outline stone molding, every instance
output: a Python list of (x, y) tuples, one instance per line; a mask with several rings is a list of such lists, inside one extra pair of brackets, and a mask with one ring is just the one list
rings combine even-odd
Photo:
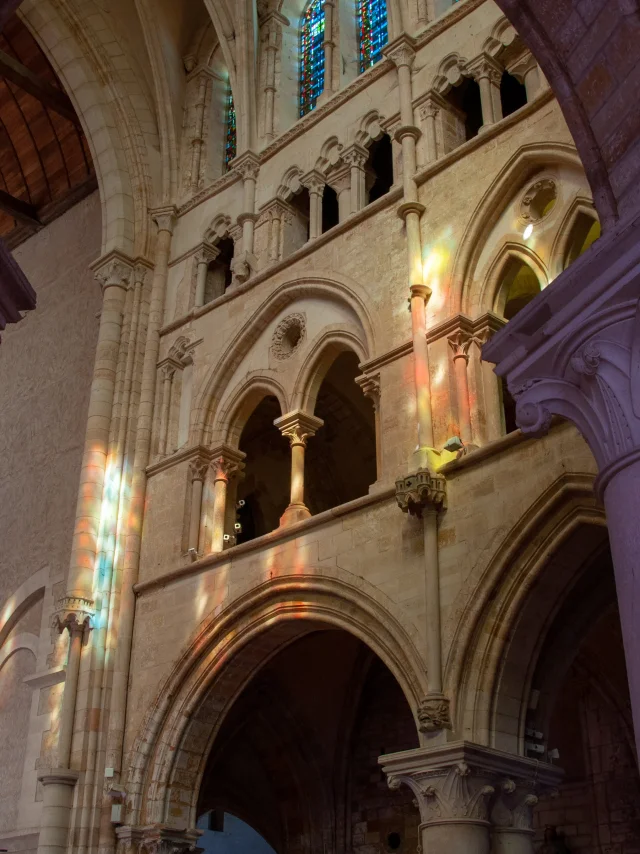
[(116, 828), (118, 854), (187, 854), (187, 852), (195, 851), (198, 840), (203, 831), (195, 829), (175, 829), (159, 824), (142, 827), (124, 826)]
[(364, 374), (355, 378), (355, 381), (362, 391), (365, 396), (369, 398), (372, 402), (375, 410), (379, 409), (381, 394), (381, 386), (380, 371), (368, 374)]

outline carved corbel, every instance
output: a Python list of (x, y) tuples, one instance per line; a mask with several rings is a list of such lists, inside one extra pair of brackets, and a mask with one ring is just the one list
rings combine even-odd
[(421, 518), (424, 510), (429, 509), (438, 511), (444, 509), (446, 505), (446, 482), (443, 476), (432, 473), (428, 469), (422, 468), (403, 478), (396, 480), (396, 498), (398, 505), (402, 511)]

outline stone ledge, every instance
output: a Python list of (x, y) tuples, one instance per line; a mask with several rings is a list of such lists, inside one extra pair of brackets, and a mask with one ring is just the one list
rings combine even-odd
[(396, 498), (395, 486), (382, 487), (375, 492), (346, 503), (284, 528), (278, 528), (271, 532), (248, 542), (233, 546), (221, 552), (207, 555), (189, 564), (168, 572), (156, 578), (134, 584), (134, 592), (138, 596), (170, 584), (201, 573), (215, 566), (233, 561), (236, 558), (264, 548), (270, 548), (275, 545), (300, 536), (329, 521), (348, 515), (366, 507), (379, 504)]

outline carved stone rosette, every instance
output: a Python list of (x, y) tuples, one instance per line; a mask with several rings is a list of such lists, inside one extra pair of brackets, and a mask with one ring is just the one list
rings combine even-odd
[(424, 467), (396, 481), (396, 500), (403, 512), (407, 512), (420, 518), (425, 509), (440, 510), (444, 509), (446, 505), (446, 482), (443, 476), (434, 474)]

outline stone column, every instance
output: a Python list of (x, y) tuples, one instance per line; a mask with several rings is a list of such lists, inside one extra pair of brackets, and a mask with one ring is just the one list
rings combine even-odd
[[(57, 753), (58, 768), (69, 768), (71, 753), (78, 681), (83, 640), (85, 631), (90, 629), (91, 613), (78, 611), (74, 607), (79, 603), (71, 603), (67, 600), (61, 600), (62, 610), (56, 615), (55, 622), (60, 631), (69, 630), (69, 645), (67, 663), (65, 670), (65, 683), (59, 727)], [(70, 604), (73, 610), (69, 608)]]
[(430, 91), (423, 100), (418, 109), (419, 114), (423, 127), (423, 132), (426, 150), (426, 159), (427, 163), (435, 162), (438, 158), (438, 153), (437, 124), (439, 113), (443, 106), (443, 102), (441, 96), (434, 91)]
[(191, 483), (191, 499), (188, 544), (188, 550), (193, 559), (198, 555), (201, 523), (202, 505), (203, 487), (209, 465), (208, 460), (198, 457), (189, 462), (189, 472)]
[(74, 791), (80, 773), (66, 768), (42, 772), (38, 773), (38, 780), (42, 785), (42, 807), (37, 854), (66, 854), (68, 847), (68, 842), (71, 810), (73, 805)]
[(446, 483), (444, 477), (429, 472), (425, 467), (396, 482), (396, 499), (401, 510), (423, 519), (426, 619), (425, 628), (428, 693), (422, 702), (419, 712), (420, 731), (429, 732), (451, 728), (448, 699), (443, 693), (443, 680), (439, 558), (437, 531), (439, 513), (444, 509), (446, 497)]
[(160, 369), (160, 375), (162, 379), (160, 424), (158, 446), (158, 451), (159, 455), (166, 455), (167, 451), (167, 441), (169, 426), (173, 379), (176, 371), (176, 366), (170, 362), (165, 362)]
[(224, 539), (227, 510), (228, 487), (230, 480), (236, 477), (243, 466), (244, 453), (225, 445), (221, 445), (211, 450), (213, 458), (210, 464), (214, 485), (214, 498), (212, 532), (212, 543), (211, 548), (212, 554), (224, 550)]
[(502, 119), (502, 110), (500, 94), (500, 83), (503, 71), (496, 61), (489, 54), (483, 54), (468, 65), (468, 69), (479, 84), (482, 104), (483, 130)]
[(207, 96), (207, 92), (209, 77), (209, 72), (204, 70), (200, 72), (198, 79), (198, 94), (195, 109), (193, 135), (191, 144), (192, 148), (190, 186), (191, 193), (195, 193), (199, 189), (200, 183), (200, 172), (203, 146), (204, 142), (203, 134), (204, 128), (204, 116)]
[(233, 168), (243, 179), (243, 211), (237, 218), (238, 225), (242, 228), (242, 253), (234, 253), (233, 266), (236, 274), (241, 265), (246, 268), (246, 278), (242, 274), (238, 277), (240, 281), (246, 281), (252, 271), (256, 269), (256, 259), (254, 253), (254, 239), (255, 223), (257, 218), (255, 206), (256, 202), (256, 186), (260, 165), (259, 157), (251, 151), (247, 151), (233, 160)]
[(503, 411), (499, 382), (490, 363), (481, 360), (482, 348), (495, 332), (505, 325), (505, 320), (488, 312), (473, 323), (473, 336), (469, 352), (470, 358), (468, 370), (470, 392), (476, 403), (476, 412), (472, 407), (471, 416), (472, 435), (474, 444), (481, 445), (499, 438), (504, 434)]
[(469, 357), (469, 349), (471, 345), (472, 336), (468, 331), (460, 329), (447, 338), (453, 354), (453, 360), (456, 389), (458, 420), (461, 440), (465, 446), (469, 446), (473, 443), (471, 427), (470, 412), (469, 390), (467, 372)]
[(375, 427), (376, 449), (376, 477), (377, 481), (381, 480), (383, 468), (380, 415), (380, 399), (381, 395), (380, 374), (378, 371), (377, 373), (368, 375), (366, 374), (356, 378), (356, 382), (362, 390), (364, 395), (370, 399), (374, 409)]
[(536, 437), (549, 430), (553, 414), (572, 420), (589, 445), (600, 471), (594, 488), (606, 507), (637, 746), (640, 746), (640, 530), (640, 316), (640, 222), (629, 220), (604, 234), (593, 251), (559, 275), (552, 286), (536, 297), (523, 313), (516, 316), (483, 347), (483, 358), (497, 364), (496, 372), (505, 378), (516, 401), (516, 420), (523, 433)]
[(324, 81), (323, 90), (316, 101), (320, 105), (330, 98), (334, 91), (333, 80), (333, 59), (335, 43), (333, 39), (334, 20), (335, 0), (324, 0), (323, 9), (325, 18), (324, 37), (323, 47), (324, 51)]
[(108, 451), (108, 446), (126, 292), (133, 265), (123, 257), (114, 252), (92, 266), (102, 286), (103, 298), (93, 376), (90, 393), (86, 432), (70, 564), (67, 580), (67, 597), (90, 600), (93, 595), (94, 569), (101, 514), (104, 480)]
[(204, 302), (209, 264), (219, 256), (219, 250), (211, 244), (203, 243), (198, 249), (195, 254), (195, 260), (197, 267), (196, 290), (195, 289), (194, 307), (199, 308), (203, 306)]
[(384, 54), (396, 64), (398, 79), (398, 90), (400, 105), (400, 118), (401, 124), (395, 135), (396, 139), (402, 146), (404, 202), (417, 202), (417, 189), (414, 178), (416, 171), (416, 143), (420, 135), (420, 130), (415, 125), (413, 106), (412, 81), (411, 72), (415, 57), (414, 41), (405, 35), (386, 46)]
[(367, 205), (367, 173), (364, 169), (368, 159), (368, 150), (358, 144), (354, 144), (343, 151), (342, 157), (344, 162), (350, 167), (350, 214), (356, 213)]
[(530, 102), (539, 94), (542, 88), (538, 65), (531, 52), (524, 50), (521, 55), (507, 65), (507, 71), (526, 87), (527, 101)]
[(312, 240), (318, 237), (322, 234), (322, 204), (324, 188), (326, 183), (324, 175), (319, 171), (314, 169), (302, 177), (301, 182), (309, 191), (310, 203), (310, 212), (309, 239)]
[(343, 165), (331, 171), (327, 177), (327, 182), (335, 191), (338, 197), (339, 219), (340, 223), (349, 217), (351, 213), (351, 168), (347, 163)]
[(282, 25), (287, 23), (286, 19), (279, 12), (273, 11), (266, 16), (262, 26), (263, 41), (266, 58), (266, 69), (264, 93), (265, 101), (265, 116), (264, 133), (267, 140), (272, 141), (275, 136), (274, 123), (275, 77), (276, 57), (281, 44)]
[[(390, 788), (395, 789), (407, 784), (414, 794), (420, 811), (421, 850), (432, 854), (485, 854), (508, 851), (517, 854), (533, 852), (520, 844), (531, 837), (517, 833), (521, 829), (517, 825), (527, 820), (523, 813), (531, 806), (531, 798), (542, 792), (554, 790), (563, 773), (553, 766), (468, 742), (459, 741), (432, 748), (424, 748), (381, 756), (378, 761), (387, 777)], [(502, 825), (495, 835), (493, 807), (497, 821), (511, 823)], [(504, 806), (496, 810), (496, 803), (504, 800)], [(497, 839), (502, 848), (495, 848)]]
[(291, 478), (290, 503), (280, 520), (281, 527), (285, 527), (294, 523), (310, 517), (311, 514), (304, 502), (304, 468), (305, 450), (307, 439), (315, 434), (324, 422), (315, 416), (307, 414), (298, 409), (275, 420), (274, 424), (284, 436), (288, 438), (291, 446)]

